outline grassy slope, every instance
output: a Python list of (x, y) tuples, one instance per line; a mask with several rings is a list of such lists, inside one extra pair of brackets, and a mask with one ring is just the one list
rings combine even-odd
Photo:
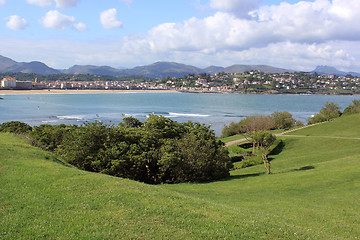
[(325, 124), (321, 124), (307, 128), (302, 129), (295, 132), (287, 133), (290, 135), (297, 135), (320, 136), (326, 136), (349, 137), (353, 137), (360, 138), (360, 114), (355, 114), (353, 115), (343, 116)]
[[(8, 134), (0, 134), (0, 239), (39, 239), (43, 238), (80, 239), (132, 238), (179, 239), (239, 239), (243, 238), (292, 239), (356, 239), (360, 234), (360, 190), (360, 140), (342, 139), (284, 137), (285, 145), (283, 152), (273, 157), (272, 166), (274, 175), (264, 175), (265, 167), (259, 166), (233, 171), (229, 180), (203, 184), (186, 184), (153, 186), (99, 174), (86, 172), (62, 165), (55, 161), (52, 155), (30, 146), (26, 142)], [(329, 128), (326, 123), (322, 127)], [(319, 125), (316, 131), (321, 131)]]

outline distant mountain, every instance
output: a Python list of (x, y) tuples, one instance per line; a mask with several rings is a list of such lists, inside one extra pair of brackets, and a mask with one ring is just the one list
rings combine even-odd
[(21, 62), (17, 62), (9, 58), (0, 55), (0, 72), (18, 72), (27, 73), (48, 74), (58, 74), (62, 73), (58, 70), (49, 67), (43, 63), (41, 62), (35, 61), (27, 63)]
[(292, 70), (278, 68), (266, 65), (233, 65), (223, 69), (224, 72), (229, 73), (242, 73), (246, 71), (250, 71), (255, 70), (261, 71), (267, 73), (276, 73), (295, 72)]
[(182, 77), (185, 75), (191, 74), (193, 73), (197, 74), (202, 72), (201, 69), (190, 65), (188, 65), (172, 62), (157, 62), (152, 64), (144, 66), (140, 66), (130, 69), (123, 70), (121, 71), (121, 75), (139, 75), (147, 77), (160, 78), (169, 77), (167, 76), (174, 77)]
[[(48, 67), (46, 64), (37, 61), (29, 62), (17, 62), (9, 58), (0, 55), (0, 72), (19, 72), (26, 73), (49, 74), (59, 74), (63, 73), (68, 74), (86, 74), (115, 76), (141, 76), (155, 78), (176, 77), (183, 77), (184, 75), (205, 73), (212, 74), (219, 72), (234, 73), (242, 73), (246, 71), (258, 70), (267, 73), (276, 73), (295, 72), (291, 70), (264, 65), (233, 65), (228, 67), (214, 66), (210, 66), (206, 68), (200, 68), (190, 65), (182, 64), (174, 62), (157, 62), (149, 65), (139, 66), (129, 69), (120, 69), (107, 66), (81, 65), (75, 65), (68, 69), (60, 70)], [(314, 70), (310, 72), (315, 73), (343, 76), (350, 74), (354, 76), (360, 76), (360, 73), (352, 72), (346, 72), (340, 71), (333, 67), (329, 66), (319, 66)]]
[(201, 70), (205, 73), (212, 74), (213, 74), (224, 71), (224, 67), (216, 66), (210, 66)]
[(62, 70), (62, 73), (69, 74), (85, 74), (102, 75), (117, 76), (121, 74), (121, 70), (117, 69), (107, 66), (103, 66), (85, 65), (74, 65), (74, 66), (66, 70)]
[(0, 72), (7, 72), (7, 70), (18, 66), (18, 63), (15, 61), (11, 59), (0, 55)]
[(27, 63), (19, 63), (17, 68), (11, 69), (12, 72), (33, 73), (44, 74), (58, 74), (62, 73), (60, 71), (49, 67), (43, 63), (42, 62), (34, 61), (33, 62)]
[(311, 71), (312, 73), (325, 74), (330, 75), (345, 76), (349, 74), (351, 74), (353, 76), (360, 76), (360, 73), (352, 72), (347, 72), (341, 71), (333, 67), (324, 65), (319, 65), (321, 66), (317, 66), (315, 70)]
[(268, 73), (273, 73), (294, 72), (290, 70), (264, 65), (234, 65), (226, 68), (218, 66), (211, 66), (203, 69), (199, 68), (189, 65), (181, 64), (173, 62), (159, 62), (144, 66), (136, 67), (132, 69), (122, 70), (120, 75), (140, 75), (148, 77), (160, 78), (169, 77), (181, 77), (185, 75), (191, 74), (195, 74), (204, 73), (212, 74), (223, 71), (227, 73), (242, 73), (246, 71), (257, 70), (262, 71)]

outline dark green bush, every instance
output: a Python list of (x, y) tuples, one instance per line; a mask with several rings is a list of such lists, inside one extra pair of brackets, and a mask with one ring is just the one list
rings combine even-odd
[(35, 146), (36, 145), (46, 150), (53, 151), (62, 143), (63, 138), (65, 134), (72, 131), (78, 127), (76, 126), (71, 126), (63, 124), (58, 125), (54, 125), (44, 124), (39, 126), (35, 126), (30, 134), (32, 138), (36, 140)]
[(352, 104), (351, 104), (347, 107), (344, 109), (343, 115), (348, 115), (353, 114), (360, 113), (360, 99), (358, 100), (354, 100), (353, 99)]
[(308, 119), (308, 124), (313, 124), (328, 121), (341, 116), (341, 109), (339, 105), (332, 102), (328, 103), (328, 101), (321, 109), (319, 113)]
[(208, 127), (199, 123), (188, 122), (182, 124), (161, 116), (150, 115), (146, 121), (141, 123), (133, 119), (128, 119), (116, 126), (97, 122), (75, 127), (76, 126), (58, 125), (60, 126), (43, 125), (35, 128), (32, 135), (36, 139), (49, 150), (53, 150), (66, 161), (75, 166), (84, 170), (103, 173), (115, 176), (127, 178), (151, 184), (189, 182), (203, 182), (217, 180), (227, 177), (232, 166), (227, 150), (223, 147), (223, 143), (217, 140), (213, 131)]
[(32, 131), (32, 127), (25, 123), (18, 121), (10, 121), (12, 122), (8, 122), (1, 124), (0, 128), (0, 132), (8, 132), (18, 134), (27, 134), (31, 132)]

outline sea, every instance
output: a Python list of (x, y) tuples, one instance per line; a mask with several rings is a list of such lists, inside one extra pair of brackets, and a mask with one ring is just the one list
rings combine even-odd
[(219, 137), (224, 126), (252, 115), (267, 115), (277, 111), (286, 111), (291, 113), (294, 118), (305, 123), (307, 119), (317, 113), (326, 102), (333, 102), (340, 105), (343, 111), (354, 99), (360, 99), (360, 95), (278, 95), (244, 94), (226, 93), (228, 94), (210, 93), (151, 92), (125, 92), (107, 93), (100, 93), (29, 94), (0, 95), (0, 119), (0, 123), (11, 121), (21, 121), (33, 126), (44, 124), (76, 124), (80, 125), (89, 122), (100, 121), (106, 123), (117, 124), (125, 117), (132, 116), (143, 121), (151, 114), (160, 115), (181, 122), (191, 121), (203, 123), (211, 128), (215, 133)]

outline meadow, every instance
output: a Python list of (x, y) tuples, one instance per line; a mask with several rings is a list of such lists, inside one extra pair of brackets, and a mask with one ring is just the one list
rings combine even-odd
[(308, 137), (282, 136), (285, 146), (279, 154), (270, 156), (273, 174), (267, 176), (264, 166), (260, 165), (232, 171), (230, 177), (221, 181), (199, 184), (190, 183), (151, 185), (91, 172), (82, 171), (63, 163), (50, 153), (31, 146), (27, 140), (11, 134), (0, 133), (0, 239), (358, 239), (360, 235), (360, 140), (332, 137), (360, 137), (360, 115), (351, 115), (326, 123), (296, 131), (288, 134)]

